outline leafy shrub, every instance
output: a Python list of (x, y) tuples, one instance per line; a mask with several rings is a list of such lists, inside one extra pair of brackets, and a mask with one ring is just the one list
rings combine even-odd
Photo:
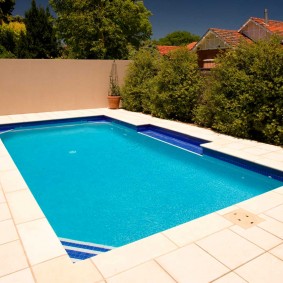
[(197, 57), (196, 53), (189, 52), (187, 48), (182, 48), (171, 51), (167, 56), (164, 56), (160, 66), (160, 70), (155, 78), (156, 90), (151, 94), (152, 114), (158, 117), (178, 120), (183, 121), (191, 121), (193, 110), (195, 107), (202, 88), (202, 78), (198, 70)]
[(249, 138), (279, 145), (283, 145), (283, 49), (279, 42), (279, 38), (273, 37), (268, 40), (263, 40), (253, 44), (241, 43), (239, 47), (220, 56), (217, 61), (217, 66), (212, 72), (210, 93), (206, 97), (195, 113), (194, 121), (201, 125), (206, 125), (208, 115), (210, 115), (210, 124), (212, 128), (224, 133), (235, 136), (245, 138)]
[(9, 51), (6, 50), (4, 46), (0, 45), (0, 59), (5, 58), (10, 58), (8, 59), (15, 58), (16, 58), (14, 54)]
[[(16, 34), (11, 30), (6, 27), (9, 27), (5, 24), (1, 25), (0, 26), (0, 45), (3, 47), (0, 49), (4, 50), (0, 53), (3, 54), (14, 54), (16, 49), (17, 39)], [(5, 56), (3, 55), (1, 56), (3, 56), (2, 58)], [(9, 57), (10, 56), (6, 57), (9, 58)], [(4, 51), (5, 49), (5, 53)]]
[(208, 128), (212, 126), (214, 116), (214, 112), (213, 110), (214, 108), (211, 97), (211, 76), (209, 75), (205, 75), (203, 80), (204, 88), (198, 99), (197, 104), (194, 110), (193, 111), (193, 121), (197, 124), (201, 126), (208, 127)]
[(151, 109), (150, 98), (150, 94), (153, 90), (154, 86), (154, 78), (158, 71), (161, 58), (160, 54), (154, 49), (144, 48), (135, 54), (133, 60), (130, 65), (128, 71), (125, 81), (125, 85), (122, 89), (122, 94), (123, 108), (132, 111), (136, 111), (141, 112), (150, 113)]

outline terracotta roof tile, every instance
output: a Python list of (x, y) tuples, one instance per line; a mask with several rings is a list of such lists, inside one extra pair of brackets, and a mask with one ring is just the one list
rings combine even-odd
[(191, 42), (193, 43), (189, 43), (187, 46), (188, 49), (191, 50), (194, 48), (197, 43), (198, 42)]
[(270, 20), (269, 19), (267, 24), (266, 24), (264, 19), (261, 18), (251, 17), (251, 20), (259, 24), (264, 27), (268, 30), (273, 33), (276, 33), (283, 36), (283, 21)]
[(229, 45), (235, 47), (233, 46), (237, 46), (242, 40), (249, 42), (253, 42), (251, 40), (236, 30), (228, 30), (213, 28), (208, 29), (212, 31), (215, 33), (223, 40)]
[[(165, 55), (169, 53), (170, 51), (180, 48), (179, 46), (163, 46), (157, 45), (157, 48), (159, 52), (161, 55)], [(189, 44), (188, 43), (187, 48), (190, 50), (194, 49), (193, 48), (197, 43), (198, 42), (193, 42)]]
[(161, 55), (165, 55), (169, 53), (169, 52), (178, 48), (180, 47), (176, 46), (159, 46), (158, 44), (157, 48), (159, 52)]

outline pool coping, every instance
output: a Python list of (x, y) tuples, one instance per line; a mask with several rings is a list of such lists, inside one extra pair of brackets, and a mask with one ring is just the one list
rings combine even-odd
[[(153, 282), (185, 282), (185, 278), (192, 276), (199, 282), (233, 282), (249, 282), (259, 275), (252, 275), (253, 270), (257, 264), (267, 261), (270, 265), (266, 269), (262, 267), (259, 273), (266, 274), (275, 267), (283, 272), (283, 219), (281, 215), (283, 211), (283, 186), (267, 193), (162, 232), (98, 256), (78, 263), (72, 264), (61, 244), (12, 161), (1, 142), (0, 147), (0, 208), (4, 213), (0, 220), (0, 229), (4, 229), (7, 233), (0, 238), (0, 257), (9, 252), (9, 259), (0, 270), (0, 280), (25, 276), (28, 282), (62, 282), (68, 278), (69, 282), (129, 282), (129, 278), (145, 279), (148, 275)], [(98, 109), (68, 111), (1, 116), (0, 124), (9, 124), (18, 122), (37, 121), (103, 115), (137, 126), (149, 124), (210, 141), (203, 147), (278, 170), (283, 172), (283, 148), (247, 140), (233, 138), (191, 125), (159, 119), (147, 115), (120, 110)], [(245, 209), (266, 220), (253, 227), (246, 230), (242, 230), (222, 216), (236, 209)], [(236, 251), (231, 247), (230, 255), (224, 254), (219, 241), (234, 241), (236, 245), (242, 245), (249, 251), (237, 252), (239, 259), (236, 263), (234, 259)], [(270, 282), (277, 282), (279, 276), (273, 274), (273, 281), (269, 277)], [(184, 258), (191, 264), (184, 266)]]

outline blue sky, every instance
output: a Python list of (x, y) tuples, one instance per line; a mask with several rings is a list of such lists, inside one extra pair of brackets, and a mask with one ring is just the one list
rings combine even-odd
[[(210, 27), (228, 29), (239, 29), (249, 17), (263, 17), (264, 9), (268, 9), (270, 19), (279, 20), (283, 21), (283, 0), (236, 0), (232, 1), (224, 0), (204, 0), (200, 1), (182, 0), (167, 0), (144, 0), (145, 6), (154, 14), (151, 18), (153, 29), (153, 38), (157, 39), (164, 36), (169, 33), (178, 30), (185, 30), (202, 36)], [(24, 11), (30, 7), (31, 0), (16, 0), (16, 4), (14, 14), (24, 15)], [(38, 5), (46, 6), (49, 0), (36, 0)]]

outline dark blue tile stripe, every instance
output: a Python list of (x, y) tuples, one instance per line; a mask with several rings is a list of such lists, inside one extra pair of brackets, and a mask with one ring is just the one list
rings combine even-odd
[(81, 244), (75, 243), (64, 241), (61, 240), (62, 245), (72, 247), (80, 248), (94, 251), (105, 252), (106, 252), (112, 249), (110, 249), (94, 246), (90, 246), (86, 244)]
[(46, 126), (47, 127), (54, 126), (59, 124), (62, 125), (71, 123), (75, 123), (92, 122), (110, 122), (113, 120), (112, 119), (108, 117), (103, 115), (98, 115), (100, 116), (92, 116), (76, 118), (58, 119), (52, 120), (36, 121), (28, 122), (16, 123), (4, 124), (0, 124), (0, 133), (9, 130), (24, 128), (31, 128), (39, 126), (42, 127)]
[(96, 254), (92, 254), (84, 252), (82, 252), (66, 249), (66, 251), (70, 258), (78, 260), (82, 260), (98, 255)]

